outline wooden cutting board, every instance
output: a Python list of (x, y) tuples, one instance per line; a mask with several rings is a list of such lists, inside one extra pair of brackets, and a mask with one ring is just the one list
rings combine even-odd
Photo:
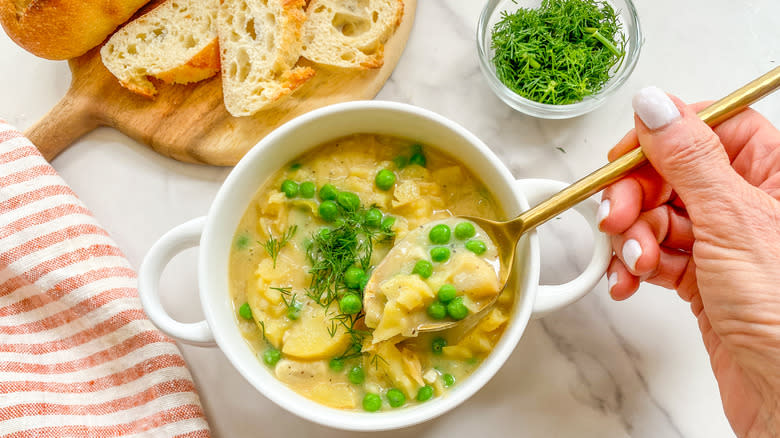
[(230, 115), (223, 105), (221, 79), (218, 75), (212, 79), (189, 85), (172, 85), (157, 83), (158, 95), (154, 100), (137, 95), (121, 87), (116, 79), (102, 64), (98, 47), (83, 55), (69, 61), (72, 77), (71, 86), (61, 101), (35, 125), (25, 133), (39, 149), (47, 160), (51, 160), (80, 137), (100, 126), (110, 126), (147, 145), (160, 154), (182, 161), (224, 166), (234, 165), (247, 151), (272, 130), (291, 119), (314, 109), (338, 102), (373, 99), (391, 74), (400, 58), (412, 28), (416, 7), (416, 0), (405, 0), (404, 14), (401, 24), (385, 46), (383, 68), (358, 72), (336, 69), (327, 69), (313, 64), (302, 58), (299, 64), (310, 65), (316, 70), (316, 75), (281, 104), (252, 116), (236, 118)]

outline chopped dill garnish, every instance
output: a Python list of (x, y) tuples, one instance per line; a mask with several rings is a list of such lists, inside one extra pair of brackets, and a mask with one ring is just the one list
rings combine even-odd
[(297, 294), (293, 294), (291, 288), (287, 287), (270, 287), (270, 289), (280, 292), (282, 300), (285, 305), (288, 318), (292, 320), (296, 320), (298, 319), (303, 306), (301, 302), (297, 300)]
[(534, 101), (548, 104), (561, 105), (579, 102), (586, 96), (598, 93), (608, 81), (612, 72), (617, 70), (625, 55), (626, 38), (616, 13), (610, 4), (605, 1), (591, 0), (543, 0), (539, 9), (519, 9), (513, 13), (503, 12), (500, 21), (494, 26), (492, 36), (493, 61), (498, 79), (510, 89), (521, 96)]
[(280, 292), (280, 295), (281, 293), (284, 299), (284, 296), (290, 296), (291, 292), (291, 288), (287, 287), (272, 287), (274, 286), (268, 288)]
[(289, 241), (293, 237), (297, 230), (297, 224), (289, 227), (287, 231), (284, 233), (280, 239), (273, 237), (270, 238), (264, 243), (262, 245), (273, 261), (273, 266), (275, 270), (278, 255), (280, 251)]
[(264, 321), (258, 321), (258, 325), (259, 324), (261, 328), (261, 332), (262, 338), (265, 342), (270, 344), (270, 343), (266, 337)]
[(340, 314), (331, 318), (331, 325), (328, 331), (332, 338), (341, 326), (350, 337), (350, 344), (342, 355), (336, 357), (339, 359), (348, 359), (362, 355), (362, 346), (365, 338), (369, 336), (370, 332), (366, 330), (361, 330), (356, 327), (357, 322), (364, 317), (361, 315), (356, 315)]
[(369, 364), (374, 365), (375, 369), (378, 369), (379, 361), (383, 361), (386, 365), (390, 365), (389, 364), (383, 357), (378, 354), (373, 354), (371, 358)]
[(340, 216), (335, 227), (324, 233), (314, 233), (311, 237), (312, 245), (306, 250), (311, 266), (309, 273), (313, 276), (307, 294), (311, 299), (323, 306), (328, 307), (347, 290), (344, 280), (344, 274), (349, 267), (357, 265), (367, 272), (371, 267), (371, 261), (374, 243), (391, 242), (394, 238), (394, 234), (391, 230), (371, 227), (366, 224), (365, 217), (366, 209), (362, 207), (354, 211), (347, 210), (339, 204)]

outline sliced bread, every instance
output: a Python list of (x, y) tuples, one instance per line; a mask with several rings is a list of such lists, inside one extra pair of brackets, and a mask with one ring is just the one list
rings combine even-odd
[(303, 39), (303, 56), (316, 63), (344, 68), (357, 69), (379, 68), (383, 65), (384, 45), (400, 24), (403, 14), (403, 0), (311, 0), (307, 9), (307, 20), (304, 26)]
[(304, 11), (305, 0), (221, 0), (218, 17), (218, 30), (221, 53), (224, 102), (227, 109), (233, 116), (247, 116), (272, 106), (298, 88), (315, 74), (311, 67), (294, 67), (301, 54), (301, 35), (303, 23), (306, 18)]
[(101, 49), (101, 55), (103, 63), (125, 88), (148, 97), (153, 97), (158, 91), (148, 77), (154, 77), (168, 83), (183, 83), (196, 82), (215, 75), (220, 69), (218, 42), (216, 25), (218, 6), (218, 0), (166, 0), (153, 9), (129, 23), (115, 33)]

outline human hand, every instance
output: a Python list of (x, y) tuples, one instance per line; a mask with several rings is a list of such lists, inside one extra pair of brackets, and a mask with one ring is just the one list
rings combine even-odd
[(652, 166), (643, 167), (606, 189), (599, 213), (601, 229), (611, 235), (615, 255), (608, 269), (610, 293), (615, 300), (627, 299), (636, 291), (641, 280), (675, 290), (688, 303), (697, 319), (720, 391), (725, 413), (737, 435), (741, 437), (780, 436), (780, 201), (780, 132), (758, 113), (749, 109), (733, 117), (712, 130), (695, 114), (707, 104), (687, 105), (653, 87), (641, 90), (634, 99), (636, 129), (627, 134), (608, 154), (611, 161), (640, 144)]

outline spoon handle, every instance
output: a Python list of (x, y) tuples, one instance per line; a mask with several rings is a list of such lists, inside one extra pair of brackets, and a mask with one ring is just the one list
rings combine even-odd
[[(619, 158), (577, 181), (553, 196), (528, 210), (512, 221), (522, 223), (522, 233), (535, 228), (543, 223), (607, 187), (633, 170), (642, 166), (648, 162), (640, 146)], [(698, 113), (699, 117), (711, 127), (715, 126), (745, 109), (747, 107), (780, 87), (780, 66), (772, 70), (710, 105)]]

